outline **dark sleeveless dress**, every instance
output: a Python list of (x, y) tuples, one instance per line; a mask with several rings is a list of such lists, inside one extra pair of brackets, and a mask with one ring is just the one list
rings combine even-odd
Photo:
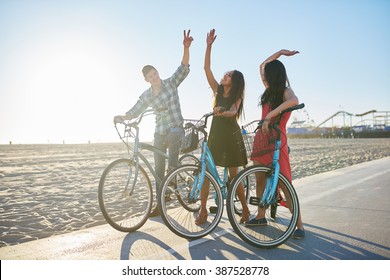
[[(235, 117), (221, 117), (215, 116), (213, 118), (209, 134), (208, 145), (213, 157), (214, 161), (217, 166), (228, 167), (239, 167), (248, 164), (245, 148), (239, 126)], [(228, 98), (221, 97), (217, 101), (217, 107), (221, 106), (228, 110), (232, 106), (233, 102)]]

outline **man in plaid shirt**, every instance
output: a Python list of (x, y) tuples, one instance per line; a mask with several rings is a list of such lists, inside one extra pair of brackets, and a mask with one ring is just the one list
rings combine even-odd
[[(147, 65), (143, 67), (142, 72), (146, 82), (150, 83), (151, 87), (141, 94), (136, 104), (124, 115), (114, 116), (114, 123), (121, 122), (125, 120), (130, 120), (138, 116), (149, 107), (152, 107), (156, 113), (156, 124), (154, 138), (154, 146), (160, 150), (166, 152), (167, 148), (169, 149), (168, 169), (175, 168), (178, 164), (178, 160), (181, 143), (181, 139), (184, 137), (183, 120), (178, 93), (178, 87), (187, 76), (189, 72), (189, 49), (193, 40), (189, 32), (184, 31), (184, 37), (183, 41), (184, 49), (181, 64), (170, 78), (161, 81), (158, 71), (152, 65)], [(155, 164), (155, 170), (161, 181), (163, 180), (165, 172), (165, 158), (155, 152), (154, 156)], [(159, 215), (157, 207), (150, 215), (155, 216)], [(160, 186), (156, 184), (157, 191)]]

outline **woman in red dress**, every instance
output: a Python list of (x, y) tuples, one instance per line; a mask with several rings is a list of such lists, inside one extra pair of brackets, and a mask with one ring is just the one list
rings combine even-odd
[[(265, 87), (265, 91), (261, 97), (260, 104), (262, 107), (262, 120), (264, 120), (262, 127), (255, 136), (253, 151), (251, 158), (254, 164), (268, 165), (272, 164), (274, 144), (267, 141), (269, 138), (269, 124), (275, 121), (281, 111), (299, 104), (298, 99), (290, 87), (285, 68), (283, 64), (278, 59), (281, 55), (292, 56), (300, 52), (297, 51), (280, 50), (265, 60), (260, 66), (260, 76)], [(280, 171), (291, 183), (292, 179), (286, 133), (286, 125), (291, 113), (285, 113), (282, 117), (279, 128), (281, 129), (281, 146), (279, 163), (280, 165)], [(247, 226), (259, 226), (268, 224), (265, 215), (265, 209), (259, 208), (257, 216), (246, 223)], [(301, 218), (301, 214), (299, 214), (298, 222), (293, 237), (299, 239), (303, 238), (305, 234), (303, 224)], [(265, 189), (265, 178), (257, 177), (257, 194), (260, 198)]]

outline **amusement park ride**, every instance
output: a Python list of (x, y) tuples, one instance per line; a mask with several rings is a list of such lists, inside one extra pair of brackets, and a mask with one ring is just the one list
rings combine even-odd
[(390, 111), (381, 111), (373, 110), (360, 114), (354, 114), (344, 111), (339, 111), (329, 117), (318, 125), (314, 124), (306, 110), (302, 110), (301, 115), (303, 114), (305, 120), (300, 120), (296, 117), (293, 116), (292, 121), (288, 127), (288, 133), (289, 137), (301, 137), (307, 138), (311, 137), (336, 138), (390, 138)]

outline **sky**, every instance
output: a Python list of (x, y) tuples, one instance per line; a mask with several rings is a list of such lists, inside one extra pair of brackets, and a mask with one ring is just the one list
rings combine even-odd
[[(262, 116), (258, 100), (264, 89), (257, 70), (262, 61), (280, 49), (298, 50), (300, 53), (292, 57), (282, 57), (292, 88), (306, 109), (294, 114), (291, 119), (306, 119), (317, 125), (339, 110), (357, 114), (371, 110), (390, 111), (388, 82), (390, 75), (390, 1), (386, 0), (311, 0), (287, 0), (273, 1), (253, 0), (231, 1), (209, 0), (185, 1), (181, 0), (113, 1), (0, 0), (0, 144), (58, 143), (114, 142), (119, 140), (113, 125), (113, 116), (124, 113), (133, 106), (142, 92), (148, 88), (140, 70), (147, 64), (155, 65), (162, 79), (171, 76), (181, 62), (183, 47), (183, 30), (190, 30), (194, 40), (190, 49), (190, 74), (178, 88), (184, 118), (199, 118), (212, 109), (212, 93), (208, 85), (203, 68), (207, 32), (214, 27), (218, 36), (212, 48), (211, 68), (218, 81), (226, 71), (237, 69), (244, 74), (246, 85), (244, 106), (245, 118), (239, 121), (245, 124)], [(152, 140), (155, 120), (151, 116), (141, 128), (142, 140)]]

